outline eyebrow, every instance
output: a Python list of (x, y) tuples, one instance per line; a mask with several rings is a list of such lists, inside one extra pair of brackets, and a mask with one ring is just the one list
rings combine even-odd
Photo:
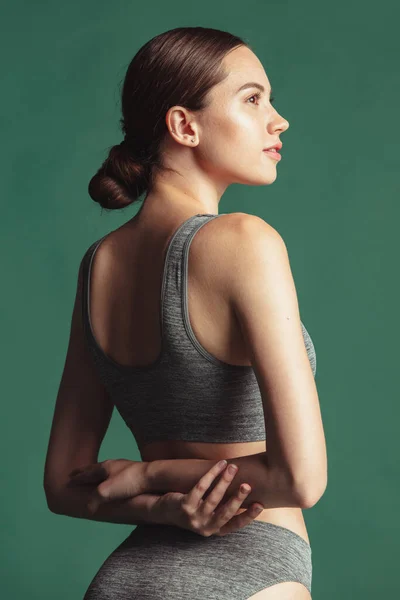
[[(265, 90), (264, 86), (256, 82), (249, 82), (244, 84), (235, 92), (238, 93), (243, 90), (249, 88), (254, 87), (258, 89), (262, 92), (265, 92)], [(270, 93), (272, 96), (273, 91), (271, 86)]]

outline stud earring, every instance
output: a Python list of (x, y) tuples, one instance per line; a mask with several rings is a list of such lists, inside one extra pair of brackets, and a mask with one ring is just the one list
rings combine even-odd
[(195, 142), (195, 138), (191, 138), (193, 139), (190, 141)]

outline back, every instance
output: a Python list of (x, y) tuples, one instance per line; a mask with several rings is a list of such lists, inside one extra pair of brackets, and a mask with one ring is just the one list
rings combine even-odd
[[(121, 365), (105, 354), (94, 337), (89, 314), (89, 298), (91, 267), (95, 253), (105, 236), (91, 245), (83, 257), (83, 300), (82, 313), (86, 338), (100, 377), (107, 388), (116, 407), (140, 446), (153, 441), (172, 440), (224, 443), (262, 441), (266, 440), (263, 404), (258, 383), (252, 366), (227, 364), (209, 353), (198, 341), (190, 324), (188, 313), (187, 269), (190, 244), (197, 231), (209, 221), (223, 215), (205, 214), (196, 214), (182, 223), (171, 238), (166, 251), (162, 281), (160, 319), (162, 338), (162, 346), (158, 357), (152, 364), (140, 367)], [(316, 371), (316, 357), (312, 341), (302, 323), (304, 342), (314, 375)]]

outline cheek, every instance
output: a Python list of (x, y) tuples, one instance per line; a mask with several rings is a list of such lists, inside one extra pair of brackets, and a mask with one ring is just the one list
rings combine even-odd
[(236, 110), (225, 113), (221, 110), (209, 117), (204, 124), (202, 146), (204, 152), (203, 156), (207, 163), (209, 168), (231, 174), (243, 170), (244, 174), (250, 168), (256, 167), (255, 161), (259, 159), (261, 163), (264, 158), (262, 154), (263, 141), (262, 126), (254, 116)]
[(227, 122), (226, 127), (226, 138), (231, 150), (231, 154), (232, 158), (241, 160), (245, 165), (252, 164), (259, 159), (261, 160), (263, 157), (261, 153), (266, 136), (263, 130), (263, 125), (257, 115), (241, 111), (236, 111)]
[(242, 117), (234, 118), (227, 117), (220, 120), (214, 131), (213, 138), (215, 147), (215, 151), (219, 154), (233, 158), (240, 157), (244, 159), (249, 152), (254, 153), (257, 145), (256, 133), (257, 129), (248, 119)]

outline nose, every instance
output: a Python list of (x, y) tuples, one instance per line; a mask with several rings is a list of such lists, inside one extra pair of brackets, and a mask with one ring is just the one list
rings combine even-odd
[(275, 110), (276, 113), (275, 118), (270, 122), (271, 128), (274, 132), (278, 131), (282, 132), (286, 131), (289, 127), (289, 122), (284, 118), (276, 111)]

